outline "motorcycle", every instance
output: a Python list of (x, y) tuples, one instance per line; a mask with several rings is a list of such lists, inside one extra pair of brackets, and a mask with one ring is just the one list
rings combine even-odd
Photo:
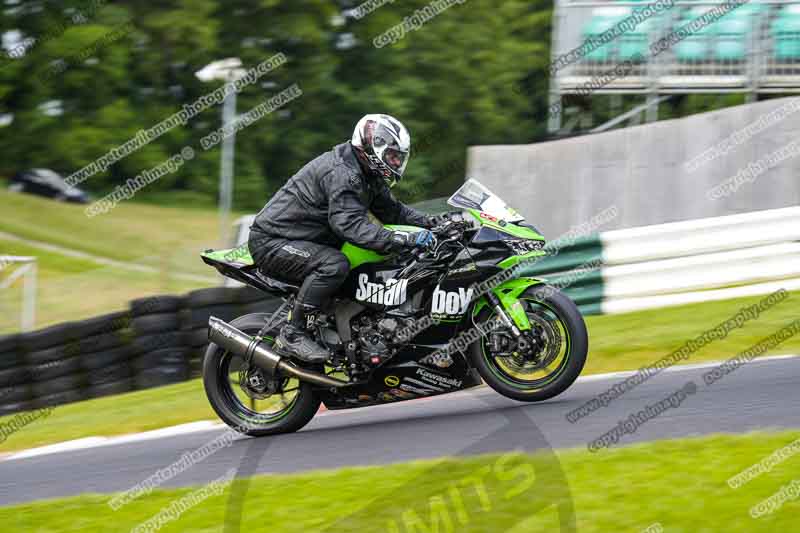
[[(446, 394), (486, 384), (505, 397), (527, 402), (543, 401), (562, 393), (576, 380), (585, 364), (588, 346), (587, 330), (579, 309), (567, 296), (541, 279), (517, 275), (520, 268), (547, 255), (544, 238), (532, 225), (479, 182), (470, 179), (449, 198), (448, 204), (461, 211), (450, 214), (447, 221), (432, 230), (436, 244), (420, 252), (385, 256), (345, 242), (342, 251), (352, 266), (347, 280), (309, 327), (319, 343), (327, 347), (331, 355), (326, 364), (308, 365), (278, 352), (273, 342), (285, 321), (299, 287), (264, 275), (254, 264), (246, 248), (203, 252), (202, 260), (226, 276), (283, 300), (282, 306), (270, 313), (247, 314), (228, 323), (212, 316), (209, 321), (209, 344), (203, 362), (204, 387), (210, 404), (223, 422), (243, 433), (258, 436), (298, 431), (312, 419), (323, 403), (328, 410), (357, 408)], [(422, 228), (386, 225), (390, 230), (414, 232)]]

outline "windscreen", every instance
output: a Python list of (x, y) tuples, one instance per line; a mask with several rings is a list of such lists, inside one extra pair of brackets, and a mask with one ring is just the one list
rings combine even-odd
[(517, 222), (525, 219), (515, 210), (507, 206), (504, 201), (479, 182), (473, 179), (470, 179), (448, 199), (448, 204), (454, 207), (462, 209), (476, 209), (499, 219), (509, 222)]

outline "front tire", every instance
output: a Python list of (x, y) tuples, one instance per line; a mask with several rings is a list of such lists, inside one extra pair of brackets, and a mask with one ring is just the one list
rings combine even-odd
[[(281, 394), (282, 405), (267, 412), (255, 409), (257, 402), (263, 402), (268, 406), (275, 401), (270, 400), (275, 394), (263, 400), (252, 400), (240, 385), (232, 379), (244, 366), (244, 361), (211, 343), (206, 352), (203, 363), (203, 379), (205, 391), (212, 408), (227, 425), (240, 432), (252, 436), (262, 436), (295, 432), (307, 424), (317, 412), (321, 403), (319, 398), (309, 383), (286, 379), (281, 386), (281, 392), (289, 392), (290, 386), (295, 394), (289, 402), (283, 402), (285, 394)], [(271, 314), (258, 313), (242, 316), (229, 323), (249, 335), (257, 335), (270, 318)], [(274, 339), (279, 328), (275, 326), (265, 336), (265, 343)], [(236, 366), (237, 358), (240, 364)]]
[[(555, 342), (559, 343), (558, 349), (563, 355), (560, 363), (553, 359), (553, 372), (538, 378), (531, 374), (530, 379), (525, 379), (525, 365), (514, 359), (515, 366), (506, 363), (514, 358), (495, 357), (490, 350), (490, 344), (487, 337), (483, 337), (470, 346), (470, 356), (473, 364), (487, 384), (500, 394), (516, 400), (530, 402), (542, 401), (557, 396), (571, 386), (581, 373), (586, 361), (588, 349), (588, 335), (583, 317), (573, 301), (553, 287), (539, 285), (527, 288), (519, 297), (533, 326), (542, 330), (542, 336), (547, 337), (542, 343), (543, 350), (547, 350), (545, 360), (555, 348)], [(476, 322), (483, 323), (493, 318), (497, 313), (488, 306), (476, 318)], [(560, 323), (560, 332), (554, 326)], [(508, 368), (523, 370), (516, 372)]]

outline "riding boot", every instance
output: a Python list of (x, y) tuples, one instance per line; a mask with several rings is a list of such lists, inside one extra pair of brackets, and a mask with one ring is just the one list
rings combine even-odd
[(304, 305), (301, 301), (296, 301), (289, 320), (282, 328), (275, 343), (276, 347), (281, 351), (304, 362), (311, 363), (324, 363), (330, 356), (328, 349), (316, 342), (312, 333), (315, 319), (319, 310), (310, 305)]

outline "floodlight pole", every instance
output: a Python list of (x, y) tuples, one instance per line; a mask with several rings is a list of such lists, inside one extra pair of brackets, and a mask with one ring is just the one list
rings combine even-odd
[[(220, 210), (220, 237), (224, 248), (228, 242), (229, 218), (232, 207), (234, 159), (235, 153), (235, 129), (230, 136), (223, 139), (221, 153), (220, 182), (219, 200)], [(232, 126), (236, 116), (236, 93), (232, 92), (224, 97), (222, 112), (222, 120), (223, 128), (228, 125)]]
[[(221, 151), (219, 195), (220, 237), (223, 248), (228, 243), (230, 213), (232, 209), (234, 160), (235, 152), (235, 130), (232, 130), (231, 135), (223, 139)], [(229, 58), (213, 62), (196, 72), (198, 79), (205, 82), (217, 80), (221, 80), (227, 83), (235, 81), (246, 73), (245, 69), (241, 68), (242, 63), (239, 58)], [(222, 127), (232, 126), (236, 119), (236, 91), (228, 92), (223, 100), (222, 115)]]

